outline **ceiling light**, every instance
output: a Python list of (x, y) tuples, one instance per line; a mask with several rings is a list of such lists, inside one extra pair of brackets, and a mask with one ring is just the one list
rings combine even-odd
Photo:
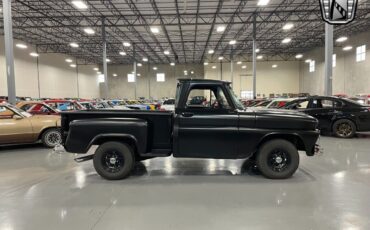
[(170, 63), (171, 66), (175, 66), (175, 63), (173, 62)]
[(169, 55), (171, 53), (167, 50), (165, 50), (164, 53), (165, 55)]
[(214, 49), (213, 51), (212, 49), (208, 51), (208, 54), (213, 54), (214, 53)]
[(257, 58), (258, 59), (262, 59), (264, 57), (262, 55), (258, 55)]
[(246, 69), (248, 67), (245, 65), (241, 67), (243, 68), (241, 69)]
[(128, 42), (123, 42), (123, 46), (128, 47), (132, 45)]
[(72, 63), (74, 61), (71, 59), (66, 59), (64, 60), (68, 63)]
[(16, 47), (20, 48), (21, 49), (26, 49), (27, 47), (27, 45), (19, 43), (15, 45), (17, 46)]
[(157, 70), (157, 67), (153, 67), (153, 70)]
[(98, 71), (100, 69), (96, 67), (94, 68), (93, 69), (93, 70)]
[(216, 30), (218, 32), (223, 32), (225, 30), (225, 26), (218, 26)]
[(348, 40), (348, 37), (344, 36), (338, 38), (337, 37), (336, 42), (343, 42)]
[(74, 0), (73, 2), (72, 0), (72, 3), (76, 8), (81, 9), (86, 9), (89, 7), (82, 1), (78, 0)]
[(194, 74), (194, 71), (191, 71), (191, 74)]
[(259, 6), (264, 6), (268, 5), (269, 1), (270, 0), (259, 0), (257, 4)]
[(85, 33), (90, 35), (95, 34), (95, 31), (91, 28), (85, 28), (84, 31)]
[(102, 73), (99, 71), (96, 73), (99, 75)]
[(106, 58), (106, 62), (110, 62), (112, 61), (108, 58)]
[(135, 74), (135, 72), (133, 71), (130, 73)]
[(157, 34), (159, 33), (159, 28), (157, 27), (151, 27), (150, 29), (152, 33)]
[(216, 69), (216, 66), (212, 66), (212, 69)]
[(184, 70), (184, 73), (187, 73), (187, 70)]
[(282, 40), (282, 43), (286, 43), (285, 44), (290, 42), (291, 40), (291, 38), (286, 38)]
[(126, 52), (122, 51), (120, 51), (119, 54), (123, 56), (126, 56), (127, 55)]
[(115, 73), (113, 73), (113, 77), (117, 77), (117, 74)]
[(273, 68), (277, 68), (279, 66), (277, 64), (273, 64), (272, 67)]
[(138, 76), (141, 76), (141, 74), (139, 73), (135, 74)]
[(149, 61), (147, 60), (149, 59), (144, 57), (142, 60), (145, 62)]
[(38, 57), (40, 55), (38, 53), (32, 52), (31, 51), (30, 56), (34, 57)]
[(258, 47), (255, 52), (257, 53), (261, 51), (260, 50)]
[(70, 67), (75, 68), (76, 66), (76, 64), (70, 64)]
[(73, 42), (69, 44), (70, 46), (74, 48), (78, 48), (79, 46), (77, 43)]
[(209, 64), (208, 62), (204, 62), (204, 64), (205, 66)]
[(284, 30), (289, 30), (293, 28), (294, 26), (294, 24), (292, 23), (288, 23), (286, 24), (281, 28)]
[(236, 40), (232, 40), (228, 43), (231, 45), (232, 45), (236, 44)]
[(303, 57), (303, 54), (298, 54), (294, 57), (298, 59), (299, 59)]
[(311, 59), (307, 59), (306, 58), (305, 63), (310, 63), (311, 61)]
[(219, 59), (217, 60), (223, 60), (225, 58), (221, 56), (217, 58)]
[(143, 65), (141, 63), (137, 63), (137, 66), (141, 67)]
[(243, 63), (240, 61), (237, 62), (238, 66), (239, 65)]
[(345, 51), (348, 51), (352, 49), (354, 47), (350, 46), (347, 46), (343, 47), (344, 52)]

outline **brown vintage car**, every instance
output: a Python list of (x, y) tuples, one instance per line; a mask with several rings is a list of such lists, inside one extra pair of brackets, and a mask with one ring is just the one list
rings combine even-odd
[(6, 103), (0, 103), (0, 145), (10, 144), (31, 143), (41, 141), (47, 147), (52, 148), (61, 143), (60, 116), (52, 115), (32, 115), (16, 107)]

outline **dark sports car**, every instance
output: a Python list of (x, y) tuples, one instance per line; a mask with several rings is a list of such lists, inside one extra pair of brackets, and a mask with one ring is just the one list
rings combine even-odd
[(370, 131), (370, 107), (362, 105), (351, 100), (343, 98), (322, 96), (314, 96), (310, 97), (302, 98), (289, 102), (282, 109), (292, 109), (301, 111), (314, 117), (319, 120), (319, 129), (323, 131), (330, 132), (338, 137), (347, 138), (353, 137), (356, 131)]

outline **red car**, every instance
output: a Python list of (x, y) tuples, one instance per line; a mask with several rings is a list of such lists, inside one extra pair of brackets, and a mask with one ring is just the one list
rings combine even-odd
[(40, 101), (21, 101), (16, 104), (16, 108), (17, 107), (25, 111), (34, 115), (59, 115), (59, 110), (53, 108), (47, 104)]

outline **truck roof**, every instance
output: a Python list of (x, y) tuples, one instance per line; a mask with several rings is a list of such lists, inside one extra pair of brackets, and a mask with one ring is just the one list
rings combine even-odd
[(181, 83), (188, 82), (194, 82), (209, 83), (224, 83), (229, 84), (232, 82), (219, 80), (207, 79), (195, 79), (189, 78), (185, 78), (183, 79), (179, 79), (177, 80)]

